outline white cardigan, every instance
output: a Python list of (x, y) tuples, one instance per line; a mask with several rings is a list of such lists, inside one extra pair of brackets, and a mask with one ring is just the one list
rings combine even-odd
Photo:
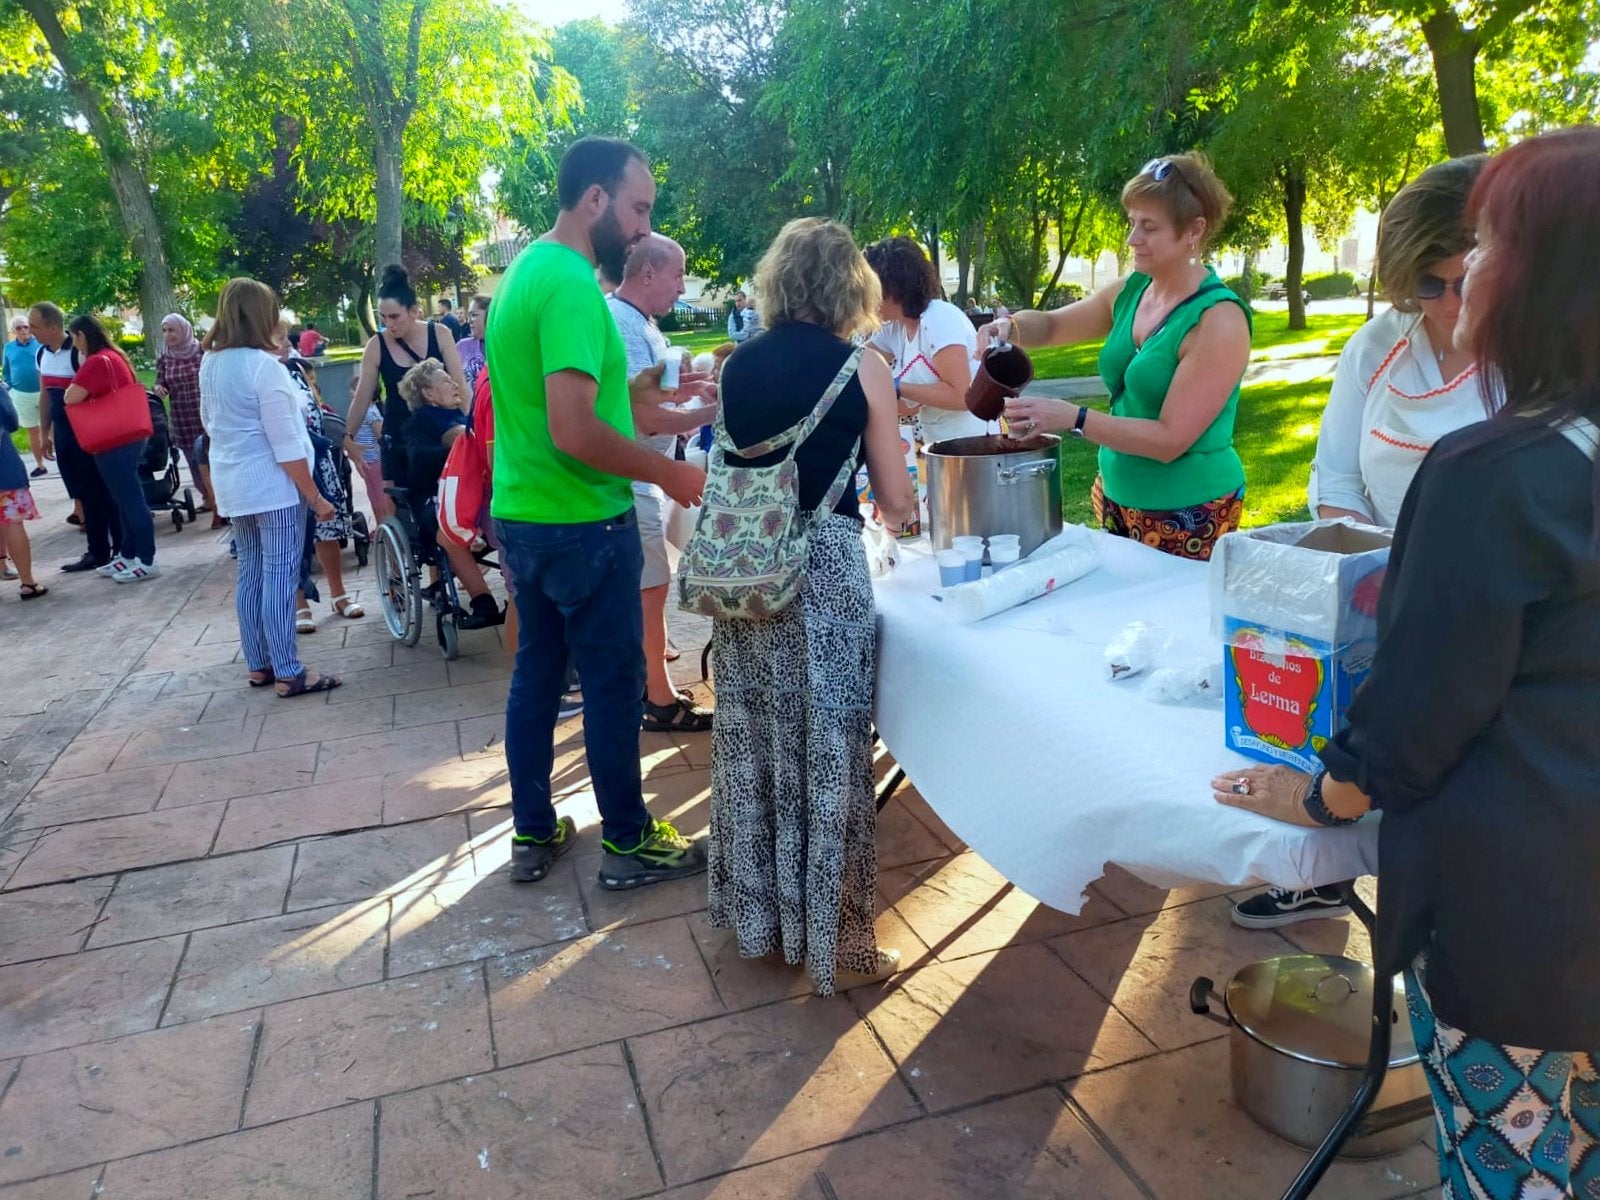
[(1377, 525), (1393, 527), (1408, 488), (1425, 455), (1440, 437), (1487, 417), (1478, 369), (1474, 365), (1446, 382), (1420, 315), (1388, 310), (1353, 334), (1340, 356), (1322, 421), (1310, 482), (1310, 506), (1327, 505), (1360, 512)]
[(209, 459), (212, 483), (219, 514), (234, 517), (273, 511), (302, 503), (302, 497), (281, 464), (303, 460), (310, 469), (314, 454), (306, 423), (301, 392), (280, 360), (262, 350), (235, 348), (205, 354), (200, 370), (201, 418), (210, 440)]

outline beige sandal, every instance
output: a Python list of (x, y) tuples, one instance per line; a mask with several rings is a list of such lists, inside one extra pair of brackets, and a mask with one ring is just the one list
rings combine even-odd
[(296, 631), (300, 634), (314, 633), (317, 629), (312, 608), (304, 607), (296, 610)]
[(333, 598), (331, 604), (336, 614), (343, 618), (354, 620), (361, 619), (366, 615), (363, 606), (346, 593)]

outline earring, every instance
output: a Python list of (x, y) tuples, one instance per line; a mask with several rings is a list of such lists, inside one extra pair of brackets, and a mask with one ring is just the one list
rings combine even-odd
[(1198, 265), (1198, 260), (1196, 254), (1196, 247), (1192, 243), (1189, 248), (1190, 256), (1188, 259), (1188, 265), (1193, 266)]

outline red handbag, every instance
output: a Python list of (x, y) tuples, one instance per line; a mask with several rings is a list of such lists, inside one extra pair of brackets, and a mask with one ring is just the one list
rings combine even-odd
[(136, 381), (121, 386), (104, 395), (66, 406), (66, 415), (79, 446), (90, 455), (115, 449), (151, 437), (154, 431), (148, 396), (142, 384)]

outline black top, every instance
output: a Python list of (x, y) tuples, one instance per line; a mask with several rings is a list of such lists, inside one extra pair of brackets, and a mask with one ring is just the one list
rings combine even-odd
[[(820, 326), (797, 322), (782, 322), (762, 336), (742, 344), (724, 363), (720, 392), (725, 428), (736, 446), (749, 446), (775, 435), (804, 419), (820, 400), (853, 348), (848, 342)], [(826, 417), (796, 453), (801, 507), (810, 511), (822, 503), (843, 462), (854, 453), (867, 424), (867, 402), (857, 374), (846, 384)], [(860, 520), (859, 505), (854, 485), (846, 488), (834, 511)], [(780, 462), (785, 451), (748, 460), (751, 465), (764, 466)]]
[(1352, 703), (1348, 725), (1321, 753), (1333, 778), (1358, 783), (1381, 811), (1377, 958), (1381, 969), (1398, 970), (1427, 947), (1429, 991), (1444, 1021), (1499, 1043), (1555, 1051), (1600, 1046), (1600, 903), (1594, 887), (1600, 847), (1600, 561), (1589, 548), (1593, 511), (1593, 465), (1567, 438), (1510, 417), (1442, 437), (1423, 463), (1404, 501), (1378, 612), (1379, 642), (1371, 675)]
[(446, 431), (453, 426), (467, 425), (466, 415), (459, 410), (424, 404), (411, 413), (405, 429), (404, 441), (408, 470), (407, 486), (417, 493), (431, 498), (437, 490), (438, 482), (448, 455), (448, 449), (442, 440)]
[(427, 351), (419, 358), (405, 341), (400, 341), (401, 350), (398, 356), (391, 352), (388, 340), (381, 331), (376, 335), (380, 349), (379, 373), (384, 393), (381, 408), (384, 424), (384, 437), (395, 447), (403, 445), (405, 427), (410, 410), (398, 390), (400, 380), (412, 367), (430, 357), (443, 362), (435, 322), (427, 321)]

